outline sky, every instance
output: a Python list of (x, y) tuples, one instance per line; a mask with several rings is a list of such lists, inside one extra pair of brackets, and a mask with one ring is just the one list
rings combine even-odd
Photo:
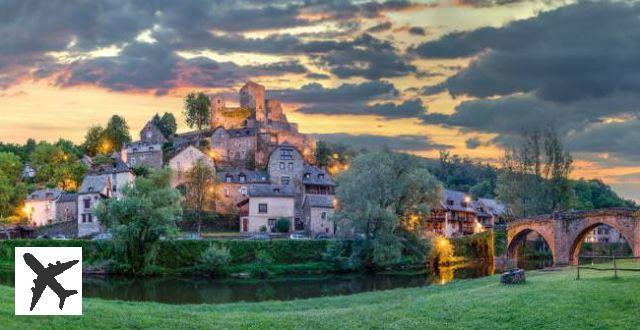
[[(573, 177), (601, 178), (625, 198), (640, 199), (640, 3), (631, 1), (509, 0), (300, 0), (137, 1), (129, 0), (81, 1), (68, 0), (34, 1), (0, 1), (0, 141), (22, 143), (28, 138), (53, 141), (61, 137), (80, 143), (89, 126), (105, 123), (114, 113), (125, 117), (135, 135), (154, 113), (173, 112), (179, 119), (185, 94), (194, 90), (223, 95), (233, 103), (238, 89), (249, 79), (267, 86), (268, 96), (282, 100), (290, 121), (299, 123), (300, 130), (319, 139), (345, 142), (361, 147), (384, 146), (433, 158), (442, 150), (497, 164), (505, 148), (524, 130), (553, 127), (576, 158)], [(179, 132), (189, 129), (180, 121)]]

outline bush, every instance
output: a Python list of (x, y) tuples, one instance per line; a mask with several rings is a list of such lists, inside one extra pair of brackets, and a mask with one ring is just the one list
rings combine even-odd
[(259, 227), (259, 231), (262, 232), (267, 232), (267, 227), (264, 225), (263, 225)]
[(216, 245), (212, 244), (201, 254), (200, 261), (202, 266), (204, 270), (213, 274), (220, 274), (225, 273), (226, 269), (231, 261), (231, 256), (228, 248), (224, 247), (220, 247)]
[(289, 219), (285, 218), (279, 218), (276, 222), (275, 227), (276, 231), (282, 233), (284, 233), (289, 232), (291, 223)]
[(351, 244), (348, 242), (340, 240), (332, 240), (327, 246), (326, 250), (323, 254), (323, 259), (334, 271), (345, 272), (351, 270), (352, 266), (349, 257)]
[(252, 271), (252, 275), (257, 277), (261, 277), (263, 278), (269, 276), (269, 266), (273, 263), (274, 259), (268, 252), (264, 251), (259, 251), (256, 255), (256, 259)]

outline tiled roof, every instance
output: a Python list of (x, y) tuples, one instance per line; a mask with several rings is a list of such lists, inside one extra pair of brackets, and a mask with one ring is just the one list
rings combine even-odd
[(227, 132), (231, 138), (237, 137), (241, 137), (250, 136), (256, 135), (258, 129), (254, 128), (241, 128), (239, 129), (228, 129)]
[[(269, 181), (268, 173), (265, 171), (243, 170), (237, 170), (233, 170), (221, 171), (218, 172), (219, 181), (223, 183), (268, 183)], [(241, 181), (241, 177), (243, 174), (245, 177), (245, 181)]]
[(473, 207), (473, 203), (471, 199), (471, 196), (459, 191), (444, 189), (441, 203), (443, 208), (454, 211), (476, 213), (476, 211)]
[(109, 185), (109, 180), (108, 176), (102, 175), (87, 175), (84, 179), (78, 191), (79, 194), (88, 193), (99, 193), (103, 191), (105, 187)]
[(508, 209), (505, 204), (499, 201), (493, 199), (483, 198), (479, 198), (478, 201), (484, 208), (486, 212), (492, 215), (497, 216), (502, 215), (508, 213)]
[(58, 199), (63, 192), (63, 190), (56, 188), (52, 188), (54, 189), (45, 189), (37, 190), (33, 192), (27, 196), (27, 200), (31, 201), (42, 200), (54, 200)]
[(306, 204), (311, 207), (333, 208), (333, 196), (331, 195), (307, 195), (305, 201)]
[(93, 165), (88, 173), (97, 175), (102, 174), (108, 174), (117, 173), (130, 172), (131, 170), (127, 164), (121, 159), (119, 155), (111, 155), (112, 162), (108, 164)]
[(74, 202), (77, 201), (77, 194), (75, 193), (64, 193), (58, 198), (57, 202), (60, 203)]
[(303, 183), (310, 185), (318, 185), (335, 186), (335, 182), (333, 180), (325, 170), (312, 165), (306, 165), (305, 170), (303, 174)]
[(284, 185), (259, 184), (257, 185), (251, 185), (249, 189), (249, 196), (252, 197), (294, 197), (295, 192), (292, 186)]

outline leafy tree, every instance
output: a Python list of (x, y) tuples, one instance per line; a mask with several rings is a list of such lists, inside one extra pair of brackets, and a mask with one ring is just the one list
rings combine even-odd
[(534, 131), (523, 135), (523, 140), (521, 145), (508, 150), (502, 160), (503, 166), (499, 176), (496, 191), (498, 198), (509, 205), (516, 216), (527, 216), (558, 211), (568, 208), (571, 200), (573, 192), (569, 178), (572, 168), (572, 157), (564, 148), (557, 135), (553, 130), (546, 131)]
[(152, 172), (148, 178), (142, 177), (137, 177), (133, 186), (125, 189), (123, 198), (119, 200), (111, 199), (101, 202), (97, 208), (96, 213), (101, 222), (114, 231), (114, 241), (119, 257), (130, 266), (132, 271), (138, 273), (144, 270), (145, 265), (153, 265), (158, 249), (158, 243), (162, 237), (173, 237), (177, 232), (176, 223), (180, 218), (182, 212), (180, 192), (170, 186), (170, 178), (171, 174), (169, 169), (163, 169)]
[(129, 127), (124, 118), (117, 115), (113, 115), (109, 120), (106, 127), (103, 132), (104, 136), (104, 141), (110, 145), (110, 148), (103, 148), (103, 153), (110, 153), (115, 150), (117, 151), (121, 150), (123, 144), (131, 142), (131, 137), (129, 131)]
[(387, 151), (361, 154), (355, 158), (347, 171), (341, 173), (337, 178), (337, 187), (336, 194), (340, 204), (336, 217), (340, 226), (365, 235), (361, 247), (353, 251), (367, 268), (395, 262), (400, 258), (404, 240), (407, 235), (417, 235), (420, 231), (420, 226), (406, 226), (404, 222), (408, 219), (414, 219), (427, 216), (430, 208), (439, 202), (442, 186), (429, 172), (421, 161), (415, 156)]
[(196, 213), (197, 232), (200, 236), (202, 221), (202, 212), (210, 210), (215, 210), (215, 205), (216, 195), (215, 188), (216, 182), (215, 169), (213, 168), (202, 159), (198, 159), (190, 170), (186, 174), (186, 187), (185, 206)]
[(83, 143), (81, 146), (84, 152), (90, 156), (94, 156), (100, 153), (103, 145), (104, 139), (103, 140), (104, 134), (104, 129), (99, 126), (93, 126), (88, 129)]
[(18, 156), (9, 152), (0, 152), (0, 220), (17, 214), (27, 192), (26, 187), (21, 181), (22, 167), (22, 162)]
[(231, 255), (229, 249), (226, 247), (220, 247), (212, 243), (202, 254), (200, 260), (202, 266), (205, 270), (214, 274), (219, 274), (224, 273), (229, 264), (231, 260)]
[(169, 138), (176, 134), (177, 128), (177, 124), (175, 116), (171, 113), (167, 112), (165, 112), (161, 118), (159, 120), (160, 128), (165, 137)]
[(85, 166), (78, 159), (74, 154), (70, 154), (66, 152), (59, 146), (53, 145), (46, 142), (40, 142), (35, 148), (31, 156), (31, 165), (36, 171), (36, 175), (35, 179), (36, 183), (44, 184), (50, 187), (58, 187), (67, 190), (73, 190), (77, 188), (86, 170)]
[(200, 135), (202, 128), (210, 123), (211, 113), (211, 107), (210, 100), (204, 93), (200, 92), (197, 93), (193, 92), (186, 95), (183, 113), (187, 125), (191, 128), (196, 128), (198, 132), (198, 141), (200, 141)]
[(494, 188), (492, 184), (488, 180), (484, 180), (471, 187), (469, 191), (475, 199), (476, 198), (493, 198), (494, 196)]

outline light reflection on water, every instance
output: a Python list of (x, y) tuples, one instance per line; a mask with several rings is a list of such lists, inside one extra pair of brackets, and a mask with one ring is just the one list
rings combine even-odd
[[(203, 303), (212, 304), (244, 301), (251, 302), (270, 300), (288, 300), (337, 295), (348, 295), (362, 292), (424, 286), (434, 284), (445, 284), (455, 279), (476, 278), (494, 274), (495, 270), (492, 262), (480, 261), (459, 266), (443, 267), (431, 273), (357, 274), (343, 275), (280, 277), (266, 280), (246, 279), (228, 279), (173, 277), (149, 278), (108, 277), (104, 278), (89, 277), (83, 279), (83, 296), (132, 301), (151, 301), (175, 304), (196, 304)], [(0, 272), (0, 284), (13, 286), (14, 281), (13, 272)], [(527, 264), (528, 268), (543, 266), (540, 264)]]

